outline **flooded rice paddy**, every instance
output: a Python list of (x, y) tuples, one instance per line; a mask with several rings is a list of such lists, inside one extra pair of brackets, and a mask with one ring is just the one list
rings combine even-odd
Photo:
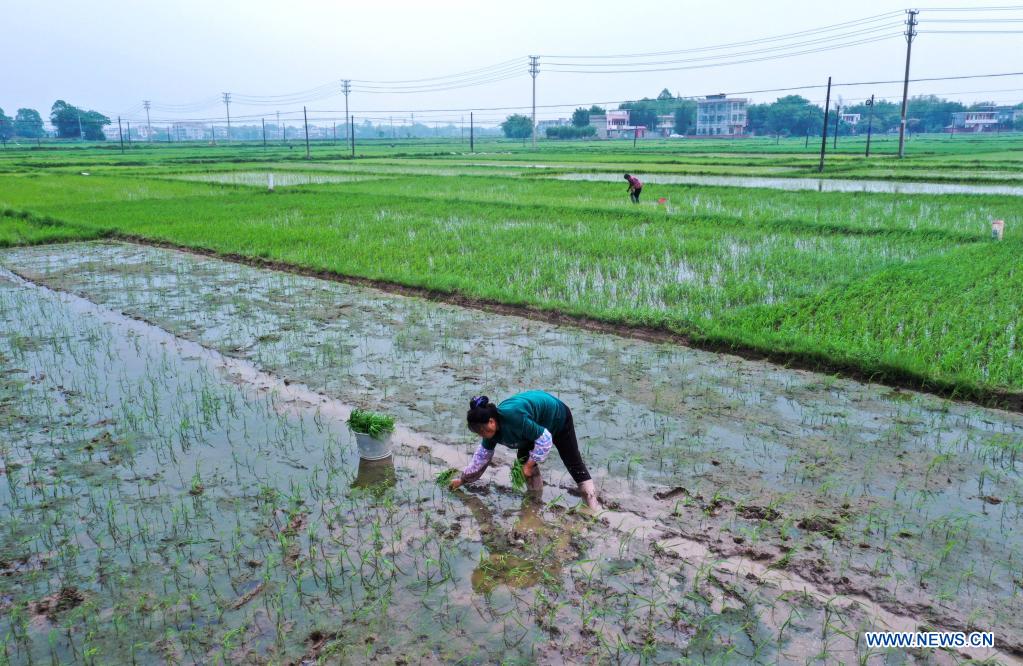
[[(1023, 196), (1023, 187), (1004, 185), (974, 185), (958, 183), (941, 183), (815, 178), (784, 178), (698, 175), (681, 175), (637, 172), (643, 182), (653, 184), (684, 184), (752, 188), (763, 188), (795, 191), (810, 190), (821, 192), (850, 192), (912, 194), (965, 194)], [(553, 179), (575, 181), (621, 182), (621, 176), (617, 174), (579, 173), (568, 173), (548, 176)]]
[(188, 181), (264, 187), (269, 186), (271, 175), (274, 187), (283, 187), (299, 185), (340, 183), (361, 181), (371, 179), (372, 176), (325, 174), (286, 172), (225, 172), (173, 175), (166, 178)]
[[(731, 663), (880, 658), (855, 639), (867, 627), (994, 630), (1003, 661), (1022, 654), (1020, 492), (1017, 457), (1023, 449), (1023, 416), (669, 345), (616, 337), (133, 244), (91, 243), (4, 251), (0, 263), (13, 272), (0, 278), (0, 413), (4, 521), (0, 547), (0, 653), (12, 661), (292, 661), (326, 658), (420, 662), (566, 661), (663, 662), (684, 658)], [(596, 524), (568, 512), (571, 485), (555, 455), (545, 467), (546, 494), (537, 502), (510, 492), (504, 467), (473, 492), (443, 492), (432, 480), (438, 471), (465, 462), (475, 447), (463, 424), (466, 399), (479, 391), (496, 398), (534, 386), (553, 391), (573, 408), (585, 457), (611, 510)], [(342, 421), (352, 406), (389, 411), (402, 423), (394, 465), (361, 466)]]

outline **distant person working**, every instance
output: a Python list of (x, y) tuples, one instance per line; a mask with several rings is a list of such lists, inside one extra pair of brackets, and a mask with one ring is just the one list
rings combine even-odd
[(628, 191), (632, 202), (638, 204), (643, 185), (639, 179), (629, 174), (625, 174), (624, 178), (628, 181), (629, 185)]

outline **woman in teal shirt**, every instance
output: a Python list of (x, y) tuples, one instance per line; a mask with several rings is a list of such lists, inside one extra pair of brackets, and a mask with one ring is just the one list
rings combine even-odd
[(518, 459), (524, 462), (523, 469), (531, 490), (542, 491), (542, 481), (538, 465), (545, 461), (552, 447), (556, 449), (578, 488), (587, 506), (595, 512), (600, 509), (594, 484), (579, 452), (571, 411), (565, 404), (551, 394), (536, 389), (513, 395), (495, 406), (486, 395), (472, 398), (467, 415), (468, 428), (482, 438), (470, 464), (463, 471), (460, 477), (451, 482), (452, 490), (479, 479), (491, 462), (496, 445), (499, 443), (516, 450)]

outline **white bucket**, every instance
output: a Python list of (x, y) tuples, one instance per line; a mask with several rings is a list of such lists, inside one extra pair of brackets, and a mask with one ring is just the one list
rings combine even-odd
[(368, 434), (355, 432), (355, 436), (360, 457), (365, 460), (380, 460), (389, 457), (392, 453), (392, 449), (390, 440), (391, 434), (389, 433), (381, 439), (377, 439)]
[(1004, 230), (1004, 220), (992, 220), (991, 230), (992, 238), (999, 241), (1003, 240)]
[(274, 177), (273, 173), (268, 173), (268, 190), (273, 192), (274, 188)]

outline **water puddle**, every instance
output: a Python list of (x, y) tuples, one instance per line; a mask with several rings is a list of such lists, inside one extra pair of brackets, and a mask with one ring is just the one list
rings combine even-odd
[(369, 180), (372, 176), (345, 175), (290, 172), (247, 172), (230, 171), (226, 172), (186, 174), (163, 176), (168, 179), (188, 181), (240, 185), (262, 187), (268, 187), (272, 175), (274, 187), (283, 187), (299, 185), (339, 183)]
[[(778, 591), (814, 588), (805, 603), (818, 608), (830, 593), (853, 599), (843, 611), (857, 628), (889, 612), (888, 625), (910, 616), (949, 629), (961, 629), (961, 617), (997, 633), (1000, 647), (1018, 651), (1022, 625), (1017, 613), (1020, 499), (1023, 495), (1016, 458), (1023, 449), (1023, 416), (674, 346), (603, 335), (149, 247), (116, 243), (91, 243), (13, 250), (0, 254), (0, 263), (36, 282), (83, 296), (110, 310), (140, 319), (280, 380), (277, 392), (307, 385), (311, 416), (289, 416), (291, 426), (279, 425), (279, 411), (261, 404), (270, 424), (203, 417), (200, 387), (197, 411), (143, 405), (121, 412), (130, 424), (170, 412), (172, 426), (129, 428), (135, 450), (149, 451), (149, 436), (166, 442), (160, 460), (175, 460), (176, 487), (154, 493), (167, 516), (187, 495), (198, 469), (204, 489), (253, 468), (285, 497), (298, 484), (307, 505), (328, 500), (359, 518), (350, 491), (407, 533), (430, 528), (462, 545), (434, 554), (452, 564), (460, 595), (505, 595), (506, 606), (519, 590), (582, 575), (583, 562), (605, 557), (598, 580), (648, 576), (651, 565), (686, 582), (665, 583), (664, 599), (682, 599), (692, 587), (705, 601), (676, 637), (656, 640), (664, 658), (678, 650), (692, 656), (710, 632), (732, 632), (752, 601), (733, 606), (714, 581), (746, 585), (776, 604)], [(483, 391), (496, 398), (533, 386), (547, 388), (573, 407), (584, 456), (609, 504), (632, 512), (610, 520), (620, 536), (602, 539), (584, 531), (566, 541), (564, 515), (547, 505), (538, 515), (505, 490), (506, 466), (476, 502), (439, 493), (429, 477), (436, 471), (410, 453), (394, 472), (361, 467), (352, 459), (338, 413), (319, 439), (315, 413), (327, 400), (388, 411), (404, 425), (411, 452), (423, 447), (443, 464), (463, 464), (474, 446), (463, 425), (467, 396)], [(34, 365), (62, 366), (77, 356), (96, 355), (95, 364), (127, 363), (136, 342), (92, 351), (87, 319), (72, 311), (29, 316), (43, 306), (9, 295), (3, 300), (5, 366), (60, 377)], [(149, 377), (118, 383), (120, 394), (94, 378), (119, 377), (127, 371), (103, 366), (57, 382), (107, 405), (166, 392), (193, 402), (200, 382)], [(744, 644), (778, 654), (818, 654), (820, 640), (801, 634), (780, 640), (763, 606)], [(225, 429), (214, 447), (226, 470), (206, 483), (206, 462), (192, 442), (196, 422)], [(115, 484), (106, 468), (87, 458), (53, 463), (58, 473)], [(547, 503), (560, 501), (572, 487), (556, 458), (545, 469)], [(304, 448), (279, 435), (279, 447), (249, 451), (251, 434), (294, 430), (305, 432)], [(167, 345), (157, 344), (150, 362), (174, 378), (189, 355), (166, 357)], [(100, 434), (85, 427), (109, 417), (97, 406), (93, 417), (68, 425), (66, 439), (88, 440)], [(32, 420), (41, 446), (54, 436), (40, 425), (64, 408), (55, 404)], [(676, 610), (665, 600), (654, 615), (670, 617)], [(414, 616), (430, 597), (400, 608)], [(380, 512), (379, 502), (392, 502), (396, 516)], [(33, 592), (37, 599), (54, 592), (51, 584)], [(261, 492), (253, 479), (241, 495)], [(229, 515), (228, 525), (253, 519)], [(345, 493), (333, 488), (343, 473)], [(720, 624), (701, 626), (704, 614)], [(236, 512), (259, 505), (241, 501)]]
[[(1023, 186), (975, 185), (955, 183), (908, 182), (812, 178), (782, 178), (680, 175), (637, 172), (643, 182), (653, 184), (684, 184), (750, 188), (762, 188), (797, 191), (808, 190), (823, 192), (853, 192), (911, 194), (965, 194), (1023, 196)], [(548, 176), (553, 179), (575, 181), (621, 182), (620, 174), (577, 173)]]

